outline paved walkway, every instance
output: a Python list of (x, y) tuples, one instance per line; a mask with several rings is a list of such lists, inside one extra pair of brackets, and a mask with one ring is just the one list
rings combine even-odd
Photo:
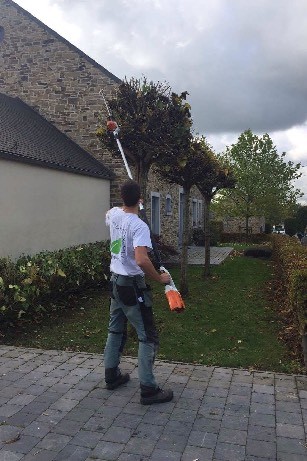
[[(217, 265), (224, 261), (231, 252), (232, 252), (233, 248), (231, 247), (210, 247), (210, 265)], [(205, 259), (205, 248), (197, 246), (190, 246), (188, 249), (188, 265), (204, 265)], [(180, 259), (179, 255), (171, 257), (169, 262), (178, 263)]]
[(161, 362), (157, 362), (155, 369), (160, 383), (174, 389), (175, 396), (173, 402), (151, 406), (140, 406), (136, 363), (136, 359), (125, 358), (122, 369), (131, 373), (131, 381), (121, 388), (111, 392), (104, 388), (101, 356), (92, 354), (20, 348), (0, 345), (0, 461), (88, 461), (93, 460), (146, 461), (307, 461), (306, 441), (307, 421), (307, 377), (245, 370)]

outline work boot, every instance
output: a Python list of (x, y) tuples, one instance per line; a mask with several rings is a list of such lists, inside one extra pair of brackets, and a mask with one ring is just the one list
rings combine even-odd
[(173, 398), (173, 391), (169, 389), (164, 390), (159, 387), (155, 388), (145, 386), (141, 386), (141, 394), (140, 403), (143, 405), (149, 405), (159, 403), (163, 403), (171, 401)]
[(106, 388), (109, 390), (113, 390), (120, 386), (120, 385), (124, 384), (129, 381), (130, 377), (128, 373), (122, 374), (118, 366), (111, 368), (106, 368), (105, 371), (105, 376)]
[(113, 390), (115, 389), (121, 385), (127, 383), (130, 379), (130, 375), (127, 373), (122, 374), (120, 373), (114, 380), (106, 382), (106, 388), (109, 390)]

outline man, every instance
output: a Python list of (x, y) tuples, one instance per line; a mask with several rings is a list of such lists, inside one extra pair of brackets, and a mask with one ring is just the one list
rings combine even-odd
[(170, 282), (169, 274), (157, 272), (148, 256), (148, 250), (152, 249), (150, 231), (146, 223), (139, 218), (138, 214), (140, 199), (140, 188), (137, 182), (131, 180), (124, 183), (121, 188), (121, 195), (123, 202), (123, 208), (115, 207), (108, 211), (106, 217), (106, 223), (110, 226), (111, 252), (111, 297), (109, 331), (104, 354), (106, 389), (115, 389), (129, 380), (129, 373), (122, 374), (119, 368), (120, 358), (126, 339), (126, 332), (127, 320), (132, 324), (137, 333), (139, 342), (138, 357), (138, 370), (141, 392), (140, 403), (146, 405), (171, 401), (174, 393), (170, 390), (162, 390), (157, 384), (153, 372), (153, 366), (158, 346), (158, 336), (153, 317), (152, 306), (152, 298), (150, 288), (145, 282), (144, 274), (154, 280), (162, 284), (166, 284)]

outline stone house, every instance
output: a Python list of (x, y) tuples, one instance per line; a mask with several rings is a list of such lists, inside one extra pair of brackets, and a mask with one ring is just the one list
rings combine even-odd
[[(245, 234), (246, 230), (246, 224), (245, 219), (234, 217), (224, 217), (222, 221), (223, 223), (223, 232), (226, 233)], [(250, 217), (249, 219), (248, 234), (259, 234), (265, 231), (265, 217)]]
[(10, 256), (14, 258), (22, 254), (34, 254), (44, 250), (52, 250), (109, 238), (102, 217), (110, 203), (110, 181), (114, 174), (49, 122), (18, 98), (0, 94), (0, 210), (1, 216), (0, 239), (0, 257)]
[[(110, 188), (106, 195), (108, 199), (107, 207), (113, 206), (119, 202), (118, 186), (122, 180), (127, 178), (120, 156), (114, 158), (109, 151), (103, 151), (95, 133), (100, 112), (104, 110), (100, 92), (102, 88), (107, 98), (113, 94), (121, 80), (11, 0), (0, 0), (0, 92), (4, 95), (18, 98), (77, 145), (82, 150), (95, 158), (107, 169), (114, 173), (109, 177)], [(147, 192), (148, 213), (154, 233), (161, 235), (164, 241), (176, 246), (180, 243), (182, 230), (182, 191), (179, 186), (166, 184), (160, 181), (151, 172)], [(196, 188), (193, 192), (190, 205), (191, 219), (191, 227), (197, 227), (203, 224), (203, 200)], [(1, 168), (7, 160), (2, 157)], [(0, 209), (1, 221), (4, 211)], [(102, 231), (102, 239), (106, 233)], [(38, 173), (43, 174), (41, 168)]]

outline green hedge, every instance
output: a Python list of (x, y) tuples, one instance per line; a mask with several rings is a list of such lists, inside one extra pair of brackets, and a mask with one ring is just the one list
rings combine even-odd
[(274, 259), (277, 261), (284, 287), (286, 297), (285, 301), (288, 305), (289, 309), (297, 316), (299, 323), (300, 335), (307, 335), (307, 247), (302, 246), (300, 242), (296, 238), (283, 235), (272, 234), (271, 238), (272, 242), (273, 252)]
[(7, 258), (0, 259), (0, 323), (5, 321), (14, 322), (22, 316), (28, 317), (46, 311), (52, 300), (62, 299), (74, 292), (79, 292), (89, 288), (94, 288), (105, 285), (108, 279), (110, 259), (109, 242), (96, 242), (98, 243), (87, 244), (53, 252), (44, 252), (31, 256), (22, 256), (14, 262)]
[(222, 233), (220, 237), (220, 242), (223, 243), (230, 243), (228, 242), (237, 243), (251, 243), (258, 244), (270, 241), (270, 239), (269, 235), (264, 233), (254, 234), (249, 234), (247, 238), (245, 233)]

